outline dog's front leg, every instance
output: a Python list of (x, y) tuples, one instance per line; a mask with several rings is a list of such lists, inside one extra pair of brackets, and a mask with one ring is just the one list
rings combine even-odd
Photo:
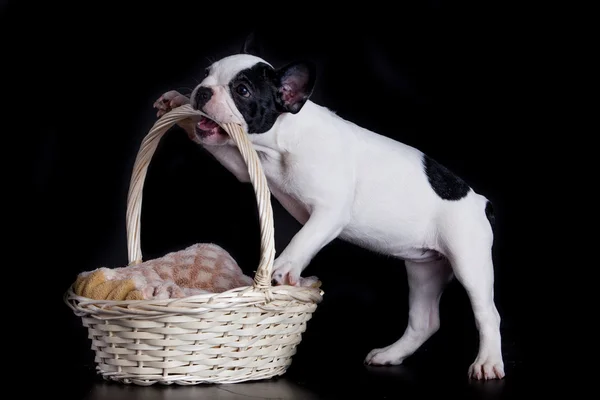
[(339, 235), (347, 222), (348, 207), (342, 207), (338, 208), (327, 206), (315, 207), (308, 220), (275, 261), (272, 277), (279, 284), (284, 284), (296, 286), (308, 286), (314, 282), (316, 278), (300, 278), (301, 273), (308, 265), (314, 256), (325, 246)]

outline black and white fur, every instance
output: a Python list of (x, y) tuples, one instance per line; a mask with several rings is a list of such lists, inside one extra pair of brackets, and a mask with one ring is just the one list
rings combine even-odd
[(275, 261), (273, 279), (279, 284), (302, 285), (311, 283), (311, 278), (301, 278), (301, 273), (320, 250), (336, 237), (371, 250), (389, 255), (405, 262), (409, 287), (409, 321), (404, 334), (392, 345), (370, 351), (364, 362), (373, 365), (400, 364), (439, 329), (439, 301), (445, 286), (455, 276), (469, 295), (479, 335), (479, 352), (469, 371), (469, 376), (476, 379), (500, 379), (505, 376), (501, 349), (500, 318), (494, 303), (494, 279), (492, 255), (493, 234), (492, 225), (493, 215), (491, 203), (437, 162), (416, 149), (358, 126), (309, 100), (315, 83), (315, 68), (310, 62), (298, 62), (276, 69), (263, 59), (247, 54), (238, 54), (221, 59), (207, 68), (204, 79), (188, 98), (174, 91), (165, 93), (155, 104), (159, 116), (177, 106), (188, 103), (208, 114), (213, 121), (205, 118), (196, 123), (182, 124), (192, 139), (204, 146), (217, 160), (243, 182), (249, 181), (247, 168), (233, 142), (214, 121), (239, 123), (245, 128), (261, 160), (272, 194), (303, 226)]

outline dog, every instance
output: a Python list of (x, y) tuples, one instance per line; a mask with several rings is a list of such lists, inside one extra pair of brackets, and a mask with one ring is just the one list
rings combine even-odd
[(316, 67), (312, 62), (301, 60), (276, 68), (263, 59), (244, 50), (214, 62), (205, 70), (203, 79), (187, 97), (176, 91), (167, 91), (154, 103), (158, 118), (173, 108), (188, 104), (210, 116), (180, 124), (192, 140), (201, 145), (241, 182), (249, 182), (247, 167), (232, 140), (218, 124), (237, 123), (243, 126), (259, 156), (272, 194), (302, 226), (274, 262), (273, 279), (275, 284), (308, 285), (313, 281), (300, 275), (321, 249), (336, 238), (404, 261), (409, 287), (409, 320), (403, 335), (390, 346), (371, 350), (364, 360), (367, 365), (397, 365), (410, 356), (440, 328), (439, 301), (445, 286), (455, 277), (465, 289), (470, 301), (479, 335), (478, 354), (468, 370), (468, 377), (478, 380), (501, 379), (505, 376), (501, 345), (500, 318), (494, 299), (494, 268), (492, 256), (494, 211), (491, 202), (442, 165), (419, 150), (352, 123), (310, 99), (316, 80)]

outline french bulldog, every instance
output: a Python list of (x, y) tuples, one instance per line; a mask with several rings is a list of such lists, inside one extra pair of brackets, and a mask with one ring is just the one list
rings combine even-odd
[(396, 258), (405, 263), (409, 289), (409, 315), (407, 327), (399, 339), (387, 347), (374, 349), (366, 356), (365, 363), (369, 365), (397, 365), (410, 356), (440, 328), (439, 301), (445, 286), (455, 277), (464, 288), (469, 297), (479, 335), (478, 354), (468, 370), (469, 377), (476, 380), (502, 379), (505, 375), (501, 346), (500, 319), (494, 300), (494, 268), (492, 256), (494, 211), (491, 202), (442, 165), (419, 150), (348, 121), (310, 99), (316, 80), (316, 67), (311, 61), (296, 61), (277, 68), (262, 58), (243, 51), (214, 62), (204, 72), (203, 79), (194, 89), (189, 98), (176, 91), (167, 91), (154, 104), (159, 117), (174, 108), (187, 103), (210, 117), (181, 123), (190, 138), (202, 146), (241, 182), (249, 182), (247, 167), (237, 148), (219, 124), (236, 122), (244, 128), (259, 156), (272, 194), (302, 226), (274, 262), (273, 279), (276, 284), (310, 285), (313, 279), (301, 277), (302, 272), (321, 249), (335, 238)]

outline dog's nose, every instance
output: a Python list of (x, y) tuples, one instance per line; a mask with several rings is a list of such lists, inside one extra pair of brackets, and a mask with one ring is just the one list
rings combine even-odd
[(194, 110), (201, 110), (204, 106), (211, 98), (213, 94), (213, 92), (211, 88), (205, 87), (201, 87), (196, 91), (195, 100), (193, 106)]

